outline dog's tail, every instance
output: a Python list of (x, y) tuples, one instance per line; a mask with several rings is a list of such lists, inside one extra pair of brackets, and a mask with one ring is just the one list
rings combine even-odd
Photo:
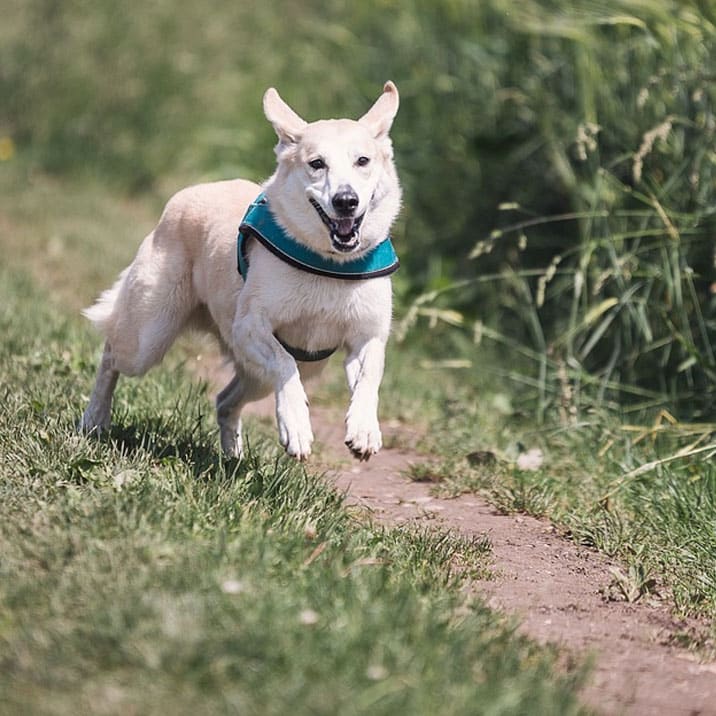
[(81, 311), (81, 314), (89, 320), (99, 332), (107, 336), (113, 320), (114, 312), (118, 297), (126, 280), (131, 265), (123, 270), (114, 284), (110, 289), (104, 291), (93, 305)]

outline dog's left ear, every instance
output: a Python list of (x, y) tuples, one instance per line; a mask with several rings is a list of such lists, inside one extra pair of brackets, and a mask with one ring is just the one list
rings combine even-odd
[(366, 126), (376, 139), (381, 139), (387, 137), (399, 107), (399, 95), (396, 85), (391, 81), (387, 81), (384, 86), (383, 93), (376, 101), (373, 105), (358, 121), (365, 126)]
[(272, 87), (265, 92), (263, 99), (263, 107), (265, 116), (273, 126), (282, 144), (293, 144), (297, 142), (307, 124), (303, 119), (292, 110), (280, 96), (276, 89)]

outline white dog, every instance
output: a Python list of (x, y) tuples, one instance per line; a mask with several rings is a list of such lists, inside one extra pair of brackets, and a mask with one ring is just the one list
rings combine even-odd
[(391, 320), (391, 284), (389, 276), (399, 265), (387, 234), (399, 211), (401, 197), (389, 133), (399, 102), (396, 86), (390, 81), (371, 109), (358, 121), (345, 119), (304, 122), (271, 87), (264, 96), (264, 112), (278, 135), (276, 172), (262, 187), (243, 179), (200, 185), (179, 191), (168, 203), (156, 228), (144, 239), (133, 262), (85, 314), (106, 338), (96, 383), (79, 428), (87, 432), (99, 432), (109, 427), (112, 396), (119, 374), (138, 376), (160, 361), (179, 333), (189, 325), (213, 332), (233, 362), (236, 375), (217, 397), (217, 413), (222, 448), (227, 455), (242, 456), (240, 413), (246, 404), (274, 392), (280, 441), (290, 455), (302, 460), (310, 454), (313, 440), (307, 401), (301, 379), (319, 373), (334, 349), (346, 350), (345, 369), (351, 396), (346, 418), (346, 443), (356, 458), (367, 459), (381, 448), (382, 440), (377, 414), (379, 390)]

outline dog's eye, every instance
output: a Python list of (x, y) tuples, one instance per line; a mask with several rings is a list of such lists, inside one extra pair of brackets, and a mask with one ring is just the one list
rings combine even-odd
[(323, 159), (319, 158), (314, 159), (308, 162), (309, 167), (314, 170), (318, 170), (326, 168), (326, 165)]
[(356, 164), (361, 167), (363, 167), (369, 164), (370, 160), (370, 158), (365, 156), (361, 156), (356, 160)]

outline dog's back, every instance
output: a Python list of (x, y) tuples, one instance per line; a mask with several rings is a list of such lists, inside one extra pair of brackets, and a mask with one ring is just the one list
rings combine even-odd
[(235, 237), (238, 225), (247, 207), (260, 191), (259, 185), (243, 180), (233, 180), (198, 185), (182, 189), (169, 200), (156, 227), (143, 241), (132, 264), (122, 272), (113, 287), (103, 293), (95, 304), (82, 312), (112, 345), (115, 365), (124, 375), (141, 375), (160, 361), (177, 336), (204, 307), (209, 310), (218, 333), (225, 343), (230, 343), (231, 329), (241, 279), (236, 270)]

